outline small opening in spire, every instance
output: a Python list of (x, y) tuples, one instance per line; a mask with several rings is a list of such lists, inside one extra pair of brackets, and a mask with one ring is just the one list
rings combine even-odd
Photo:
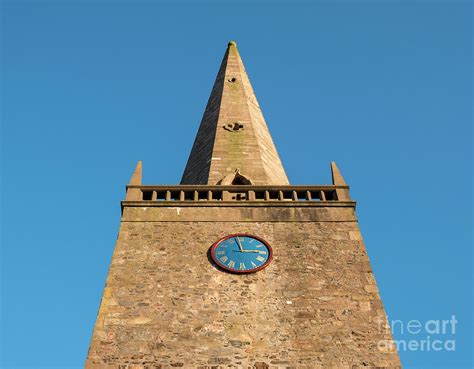
[(236, 169), (234, 172), (227, 175), (215, 184), (220, 185), (251, 185), (253, 184), (251, 179), (240, 173), (239, 169)]
[(227, 80), (229, 81), (227, 82), (234, 83), (238, 80), (234, 77), (233, 77)]
[(234, 123), (230, 123), (223, 126), (223, 128), (229, 131), (233, 132), (237, 132), (243, 129), (244, 128), (243, 124), (239, 123), (240, 122), (236, 122)]
[(236, 176), (232, 182), (232, 185), (249, 185), (251, 184), (250, 180), (245, 177), (241, 175), (236, 175)]

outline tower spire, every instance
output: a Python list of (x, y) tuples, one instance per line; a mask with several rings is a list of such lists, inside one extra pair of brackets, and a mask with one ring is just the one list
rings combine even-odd
[(259, 185), (271, 184), (276, 185), (284, 185), (289, 184), (287, 177), (249, 80), (235, 42), (230, 40), (219, 70), (182, 178), (181, 184), (204, 184), (213, 185), (222, 183), (224, 177), (228, 183), (230, 174), (235, 173), (239, 175), (239, 181)]

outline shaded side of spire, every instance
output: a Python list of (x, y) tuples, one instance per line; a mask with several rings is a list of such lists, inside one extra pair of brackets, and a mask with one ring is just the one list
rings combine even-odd
[(207, 184), (208, 182), (210, 168), (216, 130), (216, 126), (219, 116), (222, 95), (224, 82), (224, 78), (229, 51), (228, 48), (221, 63), (219, 71), (217, 75), (209, 98), (190, 154), (181, 180), (181, 184)]

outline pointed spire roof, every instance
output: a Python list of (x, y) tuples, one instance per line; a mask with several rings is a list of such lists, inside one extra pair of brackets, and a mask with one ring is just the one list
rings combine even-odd
[(243, 175), (254, 185), (284, 185), (289, 184), (287, 177), (251, 85), (240, 56), (235, 41), (230, 41), (218, 73), (180, 184), (205, 184), (212, 185), (219, 184), (224, 178), (237, 171)]

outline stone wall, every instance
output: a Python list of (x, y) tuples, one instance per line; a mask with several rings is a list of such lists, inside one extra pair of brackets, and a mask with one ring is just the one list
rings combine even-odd
[[(353, 210), (349, 207), (267, 208), (251, 208), (201, 207), (178, 208), (154, 207), (125, 207), (122, 222), (86, 364), (88, 368), (149, 368), (191, 367), (204, 368), (362, 368), (371, 367), (396, 368), (400, 365), (397, 352), (377, 349), (378, 340), (391, 340), (391, 335), (380, 328), (387, 321)], [(209, 248), (219, 237), (238, 232), (252, 233), (263, 238), (273, 247), (274, 259), (268, 268), (251, 275), (234, 275), (220, 271), (210, 261)]]

